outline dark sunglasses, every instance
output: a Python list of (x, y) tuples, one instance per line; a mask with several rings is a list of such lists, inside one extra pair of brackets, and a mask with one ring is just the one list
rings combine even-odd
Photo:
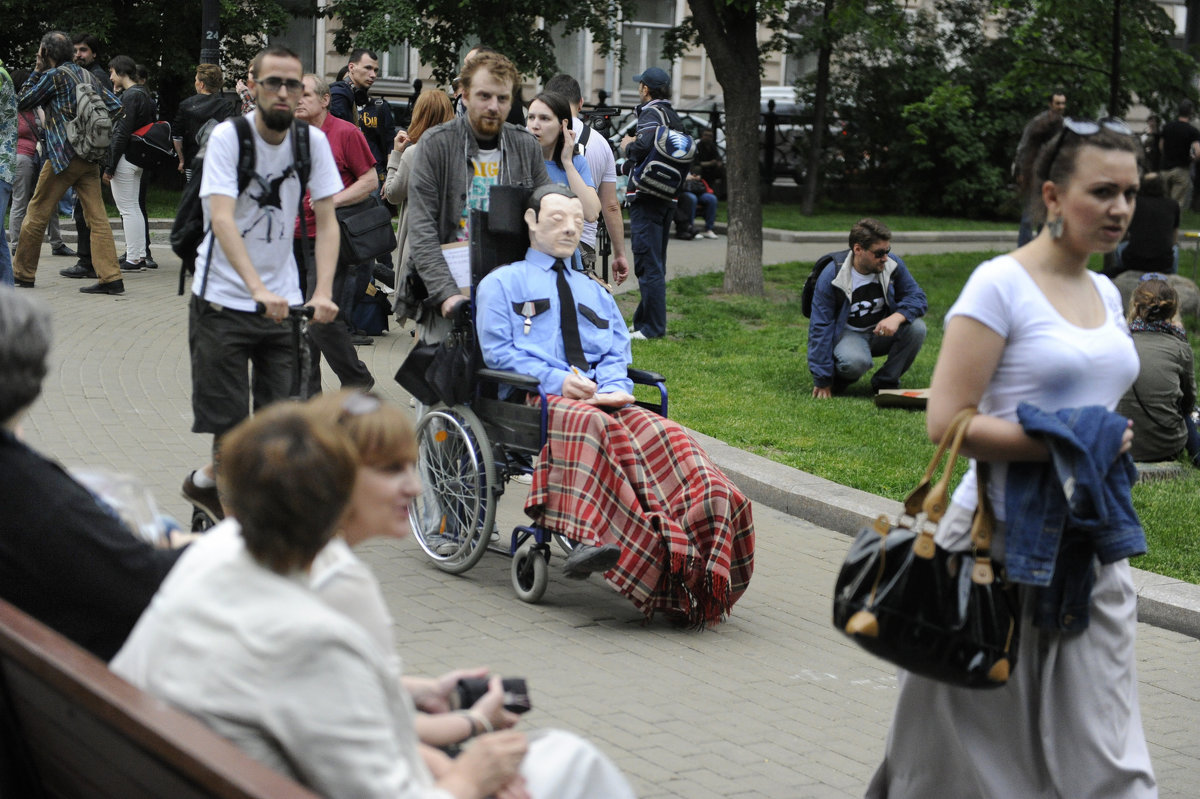
[(277, 93), (281, 87), (285, 87), (290, 94), (297, 94), (303, 92), (303, 82), (299, 79), (291, 78), (285, 79), (274, 76), (269, 76), (258, 82), (270, 92)]
[(1133, 132), (1124, 121), (1116, 117), (1106, 117), (1096, 120), (1087, 120), (1075, 119), (1067, 117), (1063, 121), (1063, 129), (1057, 137), (1050, 157), (1048, 161), (1045, 174), (1049, 176), (1068, 132), (1072, 133), (1081, 138), (1087, 138), (1099, 133), (1101, 129), (1106, 129), (1119, 134), (1132, 136)]
[(873, 250), (869, 250), (870, 254), (877, 258), (883, 258), (888, 256), (891, 252), (890, 248), (885, 248)]

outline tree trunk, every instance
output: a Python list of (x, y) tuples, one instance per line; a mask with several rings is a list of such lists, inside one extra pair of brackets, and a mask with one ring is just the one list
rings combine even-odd
[(830, 66), (832, 46), (828, 36), (829, 20), (835, 0), (825, 0), (821, 24), (827, 33), (824, 44), (819, 49), (814, 101), (814, 115), (807, 169), (801, 212), (806, 216), (811, 216), (814, 212), (816, 199), (821, 172), (823, 145), (823, 140), (826, 130), (825, 118), (830, 79)]
[(756, 14), (753, 3), (746, 9), (739, 9), (723, 3), (718, 11), (715, 0), (688, 0), (694, 24), (722, 88), (725, 102), (728, 229), (724, 289), (730, 293), (760, 295), (764, 292), (762, 265), (762, 208), (759, 187), (759, 134), (761, 84)]

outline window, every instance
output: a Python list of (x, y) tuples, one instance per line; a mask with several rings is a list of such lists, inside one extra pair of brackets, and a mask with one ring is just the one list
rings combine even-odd
[(586, 98), (588, 81), (587, 68), (587, 50), (589, 46), (587, 32), (582, 30), (569, 34), (565, 34), (563, 25), (559, 24), (551, 28), (550, 32), (555, 44), (554, 53), (559, 72), (575, 78), (580, 83)]
[(269, 37), (270, 44), (284, 45), (298, 54), (305, 72), (310, 72), (315, 69), (316, 53), (316, 18), (311, 16), (292, 17), (284, 27)]
[(405, 42), (394, 46), (381, 54), (380, 77), (409, 83), (411, 79), (410, 59), (411, 47)]
[(663, 42), (666, 30), (675, 25), (676, 9), (675, 0), (641, 0), (634, 18), (625, 22), (622, 28), (626, 61), (621, 67), (618, 88), (620, 102), (624, 104), (636, 104), (639, 100), (637, 86), (631, 81), (646, 68), (657, 66), (671, 73), (672, 63), (662, 57)]

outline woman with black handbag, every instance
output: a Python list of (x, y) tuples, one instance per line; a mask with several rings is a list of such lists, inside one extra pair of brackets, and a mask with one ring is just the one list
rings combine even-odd
[[(1135, 664), (1136, 597), (1127, 556), (1144, 550), (1144, 536), (1129, 503), (1127, 471), (1132, 433), (1127, 421), (1110, 413), (1137, 375), (1138, 360), (1123, 317), (1120, 294), (1108, 279), (1086, 268), (1090, 254), (1114, 251), (1129, 224), (1139, 183), (1136, 140), (1120, 120), (1066, 120), (1062, 131), (1044, 146), (1025, 185), (1034, 186), (1045, 228), (1030, 244), (978, 266), (947, 316), (945, 338), (933, 378), (928, 408), (928, 433), (936, 442), (960, 409), (979, 406), (967, 429), (963, 451), (989, 466), (988, 493), (997, 517), (992, 553), (1006, 568), (1008, 580), (1022, 584), (1021, 652), (1009, 681), (986, 692), (961, 688), (901, 672), (899, 699), (883, 762), (867, 791), (869, 797), (1146, 797), (1158, 794), (1141, 724)], [(1097, 420), (1092, 429), (1070, 428), (1084, 438), (1092, 434), (1103, 481), (1078, 473), (1064, 486), (1046, 462), (1060, 466), (1060, 439), (1026, 434), (1038, 423), (1068, 427), (1084, 417)], [(977, 501), (975, 461), (937, 529), (937, 543), (949, 549), (967, 549), (970, 521)], [(1105, 495), (1118, 512), (1081, 533), (1072, 497), (1117, 487)], [(1034, 589), (1025, 573), (1033, 560), (1027, 529), (1032, 521), (1042, 535), (1064, 519), (1032, 582), (1050, 585)], [(1081, 577), (1054, 596), (1053, 574)], [(1045, 611), (1070, 598), (1078, 603), (1056, 616)], [(1043, 483), (1029, 483), (1030, 473), (1050, 475)], [(1047, 509), (1062, 505), (1062, 518), (1051, 518)]]

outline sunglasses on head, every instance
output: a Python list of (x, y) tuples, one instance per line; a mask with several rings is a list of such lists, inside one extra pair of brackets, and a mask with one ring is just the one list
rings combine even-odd
[(1063, 129), (1056, 139), (1053, 150), (1047, 164), (1045, 175), (1049, 176), (1068, 132), (1072, 133), (1081, 138), (1086, 138), (1098, 134), (1103, 128), (1119, 134), (1132, 136), (1133, 132), (1124, 121), (1116, 117), (1106, 117), (1096, 120), (1075, 119), (1068, 117), (1063, 119)]
[(1165, 282), (1167, 281), (1167, 276), (1163, 274), (1155, 272), (1144, 273), (1139, 279), (1139, 283), (1150, 280), (1161, 280)]

